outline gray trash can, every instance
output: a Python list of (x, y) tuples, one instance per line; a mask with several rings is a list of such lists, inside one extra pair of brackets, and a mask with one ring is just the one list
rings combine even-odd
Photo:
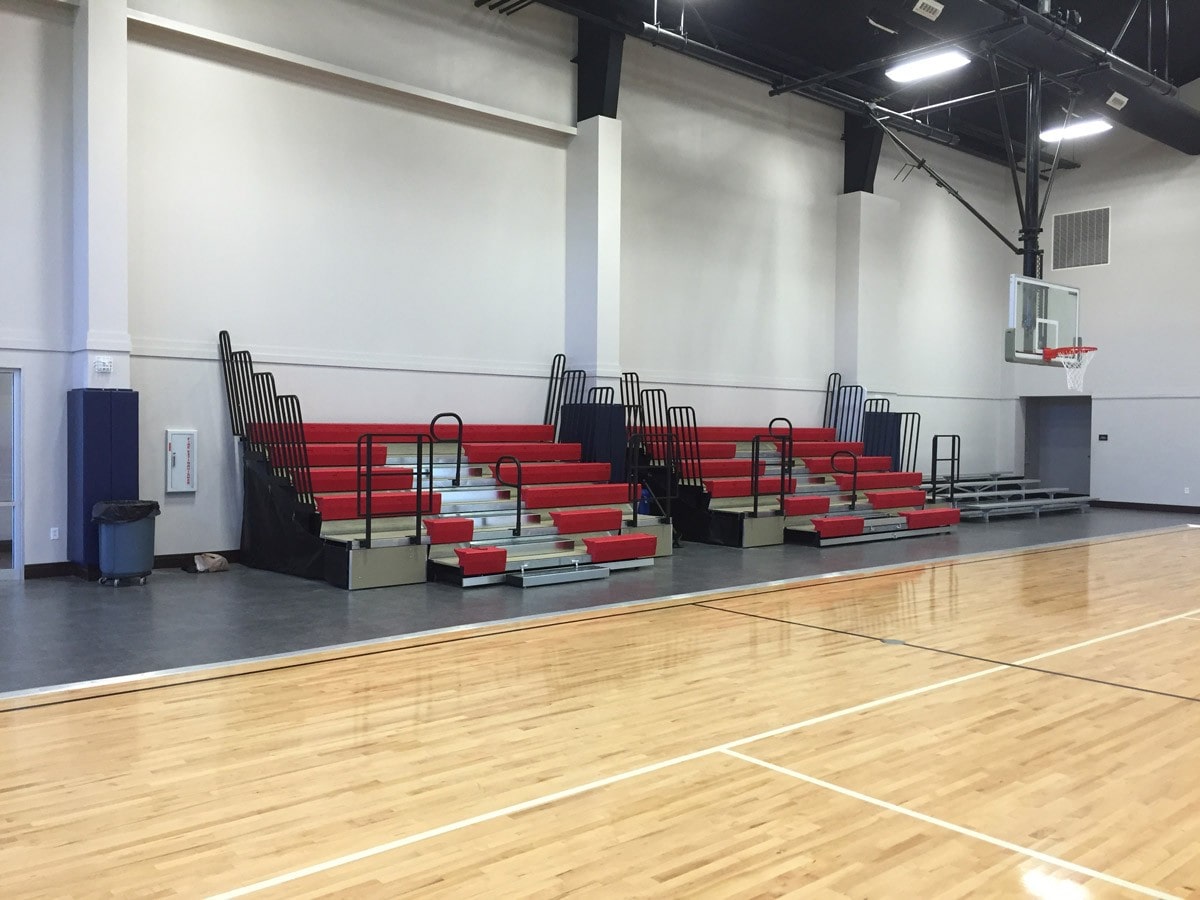
[(94, 505), (92, 512), (93, 521), (99, 525), (99, 562), (101, 583), (117, 585), (123, 579), (136, 580), (142, 585), (153, 568), (154, 556), (155, 518), (161, 513), (157, 501), (102, 501)]

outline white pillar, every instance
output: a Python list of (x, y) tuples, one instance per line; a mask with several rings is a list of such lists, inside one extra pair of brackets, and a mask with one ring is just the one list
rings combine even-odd
[(614, 384), (620, 375), (621, 131), (621, 123), (613, 118), (597, 117), (580, 123), (567, 152), (567, 176), (565, 348), (570, 368), (586, 370), (599, 383)]
[(895, 236), (900, 223), (899, 203), (864, 191), (839, 196), (837, 202), (837, 233), (834, 368), (842, 374), (844, 384), (861, 383), (869, 390), (891, 383), (889, 361), (897, 351), (892, 342), (897, 324), (906, 311), (902, 307), (899, 285), (903, 263), (897, 256)]
[[(75, 21), (74, 36), (73, 136), (74, 140), (72, 385), (76, 387), (128, 387), (130, 346), (128, 300), (128, 104), (127, 0), (81, 0)], [(113, 362), (112, 374), (95, 373), (96, 357), (110, 357)]]

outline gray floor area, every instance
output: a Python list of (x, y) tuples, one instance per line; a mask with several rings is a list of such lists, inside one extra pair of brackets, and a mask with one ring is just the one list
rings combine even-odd
[(229, 572), (195, 575), (176, 570), (156, 570), (146, 586), (110, 587), (67, 578), (0, 583), (0, 693), (265, 656), (340, 644), (706, 591), (978, 553), (1183, 525), (1200, 517), (1168, 513), (1100, 509), (1025, 518), (963, 523), (956, 534), (820, 549), (793, 545), (747, 550), (688, 544), (649, 569), (618, 573), (604, 581), (529, 589), (501, 586), (465, 590), (434, 584), (347, 593), (324, 584), (234, 566)]

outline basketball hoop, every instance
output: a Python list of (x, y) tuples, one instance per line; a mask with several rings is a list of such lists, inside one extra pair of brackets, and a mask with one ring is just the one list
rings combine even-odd
[(1092, 358), (1097, 351), (1097, 347), (1077, 346), (1049, 348), (1043, 349), (1043, 358), (1047, 361), (1058, 362), (1066, 370), (1068, 389), (1082, 392), (1085, 372)]

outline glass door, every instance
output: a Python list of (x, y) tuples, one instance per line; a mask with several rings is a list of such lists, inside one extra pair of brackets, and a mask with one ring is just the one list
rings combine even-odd
[(21, 564), (21, 547), (19, 497), (17, 438), (17, 373), (10, 370), (0, 370), (0, 580), (19, 579), (23, 570)]

